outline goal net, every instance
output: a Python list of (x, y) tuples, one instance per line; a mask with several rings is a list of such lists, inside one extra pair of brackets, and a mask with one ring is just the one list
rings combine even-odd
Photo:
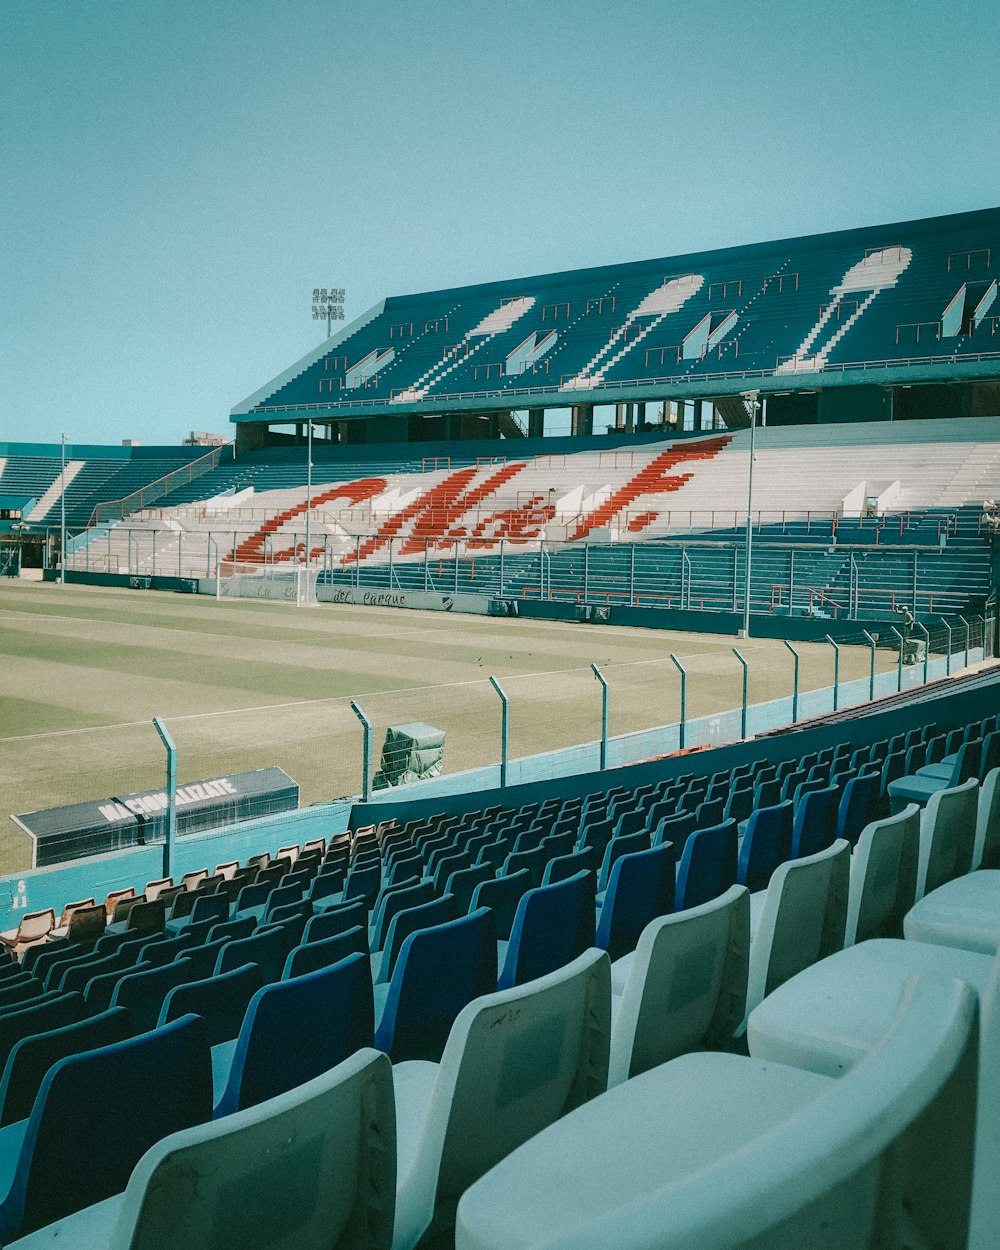
[(235, 561), (220, 560), (217, 567), (216, 598), (280, 600), (294, 603), (298, 606), (315, 606), (318, 602), (316, 590), (319, 570), (316, 566), (302, 564), (285, 566), (258, 565)]

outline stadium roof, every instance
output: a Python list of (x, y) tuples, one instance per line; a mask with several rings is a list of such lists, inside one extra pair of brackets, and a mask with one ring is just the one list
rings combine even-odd
[(386, 298), (231, 410), (233, 422), (336, 420), (392, 414), (519, 409), (689, 396), (714, 397), (756, 389), (785, 391), (864, 383), (893, 384), (1000, 376), (1000, 306), (997, 296), (1000, 261), (1000, 209), (994, 209), (643, 261)]

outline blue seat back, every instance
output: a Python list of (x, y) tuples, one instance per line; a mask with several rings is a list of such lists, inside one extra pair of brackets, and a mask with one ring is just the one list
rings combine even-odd
[(205, 1018), (209, 1045), (214, 1046), (238, 1036), (251, 997), (263, 986), (263, 976), (259, 965), (248, 963), (236, 969), (177, 986), (168, 993), (164, 1001), (158, 1023), (162, 1025), (187, 1014), (195, 1014)]
[(364, 898), (369, 908), (373, 906), (380, 887), (381, 877), (381, 864), (377, 862), (369, 866), (358, 868), (352, 867), (347, 876), (344, 887), (344, 902), (357, 898)]
[(457, 915), (464, 915), (469, 911), (472, 898), (476, 888), (480, 883), (493, 878), (493, 870), (490, 864), (473, 864), (472, 866), (452, 871), (444, 886), (445, 893), (451, 894), (455, 899)]
[(958, 751), (952, 778), (951, 786), (956, 786), (971, 778), (979, 779), (983, 743), (981, 738), (974, 737), (965, 740)]
[(289, 885), (279, 885), (269, 895), (264, 915), (266, 923), (273, 914), (276, 909), (301, 901), (306, 893), (302, 882)]
[(216, 1109), (216, 1117), (260, 1103), (327, 1072), (357, 1050), (373, 1043), (374, 1011), (369, 959), (356, 953), (334, 965), (305, 975), (262, 987), (251, 1000), (236, 1045), (227, 1085)]
[(659, 821), (653, 837), (653, 846), (657, 845), (661, 842), (671, 842), (676, 846), (683, 846), (689, 836), (697, 828), (693, 812), (681, 811)]
[(128, 1014), (123, 1008), (112, 1008), (106, 1012), (23, 1038), (10, 1052), (0, 1082), (0, 1128), (24, 1119), (30, 1115), (35, 1098), (46, 1074), (53, 1065), (63, 1058), (124, 1040), (129, 1034)]
[(592, 848), (584, 847), (571, 853), (560, 855), (550, 859), (546, 866), (542, 881), (543, 885), (554, 884), (575, 875), (581, 871), (591, 871), (594, 866), (594, 853)]
[(1000, 732), (990, 731), (984, 735), (983, 739), (979, 771), (979, 779), (981, 783), (990, 771), (1000, 766)]
[(183, 962), (186, 969), (185, 981), (200, 981), (215, 974), (219, 955), (230, 940), (224, 937), (217, 940), (192, 947), (182, 951), (176, 962)]
[(10, 1052), (19, 1041), (36, 1034), (59, 1028), (84, 1018), (85, 1008), (82, 995), (75, 993), (57, 993), (32, 1001), (0, 1017), (0, 1070), (5, 1066)]
[(864, 828), (880, 816), (881, 778), (879, 772), (870, 772), (853, 777), (847, 782), (839, 804), (836, 831), (836, 837), (846, 839), (852, 846), (856, 845)]
[(223, 944), (212, 971), (215, 976), (253, 962), (260, 967), (265, 984), (279, 980), (289, 948), (287, 935), (280, 925), (258, 928), (250, 937), (231, 941)]
[(508, 940), (521, 897), (530, 887), (530, 876), (525, 868), (516, 873), (495, 878), (483, 882), (475, 888), (470, 906), (470, 911), (483, 907), (489, 907), (493, 913), (498, 940)]
[(611, 871), (617, 859), (623, 855), (649, 849), (650, 843), (649, 837), (644, 828), (630, 833), (613, 836), (606, 849), (598, 876), (597, 889), (598, 893), (603, 893), (607, 887)]
[(257, 919), (251, 915), (238, 917), (215, 924), (209, 929), (206, 940), (210, 942), (225, 938), (232, 940), (240, 939), (251, 936), (257, 926)]
[(471, 1001), (496, 989), (496, 931), (492, 911), (481, 907), (467, 915), (436, 926), (411, 933), (404, 943), (391, 980), (374, 1045), (388, 1054), (396, 1062), (408, 1060), (440, 1061), (451, 1027), (459, 1012)]
[(282, 980), (289, 980), (332, 965), (358, 952), (368, 957), (369, 950), (366, 930), (360, 925), (332, 937), (299, 945), (289, 952), (282, 975)]
[(162, 938), (144, 945), (141, 954), (142, 962), (159, 967), (172, 962), (182, 953), (190, 947), (197, 944), (197, 935), (187, 927), (181, 933), (174, 937)]
[(227, 920), (229, 916), (229, 900), (226, 894), (213, 893), (198, 896), (190, 914), (190, 924), (203, 923), (207, 921), (219, 922)]
[(390, 981), (395, 963), (405, 939), (415, 931), (444, 923), (455, 918), (458, 914), (455, 899), (449, 894), (414, 907), (404, 909), (396, 913), (387, 930), (382, 960), (378, 975), (379, 981)]
[(746, 886), (752, 892), (766, 889), (774, 870), (778, 865), (791, 857), (793, 820), (793, 806), (789, 799), (771, 806), (757, 809), (751, 814), (739, 851), (737, 869), (737, 883)]
[(596, 883), (593, 872), (581, 872), (557, 884), (530, 889), (520, 900), (511, 933), (504, 963), (496, 988), (506, 989), (540, 977), (568, 963), (594, 943)]
[(309, 942), (330, 937), (358, 926), (368, 928), (368, 910), (363, 900), (356, 900), (350, 903), (318, 912), (308, 919), (304, 928), (301, 942)]
[(237, 896), (234, 908), (234, 915), (264, 905), (275, 887), (271, 882), (264, 880), (243, 887)]
[(527, 870), (532, 886), (540, 884), (541, 880), (548, 857), (544, 848), (539, 845), (534, 848), (522, 851), (513, 851), (508, 855), (503, 867), (503, 876), (512, 875), (523, 870)]
[(190, 979), (190, 963), (183, 957), (168, 965), (130, 973), (120, 978), (111, 999), (111, 1006), (124, 1007), (128, 1012), (132, 1031), (136, 1033), (145, 1032), (156, 1027), (162, 1005), (167, 993), (176, 985)]
[(614, 960), (634, 950), (644, 928), (654, 919), (671, 911), (674, 901), (676, 866), (676, 853), (672, 843), (666, 842), (652, 848), (628, 853), (616, 859), (612, 868), (596, 931), (595, 944), (608, 952), (609, 957)]
[(311, 900), (316, 901), (342, 892), (345, 876), (345, 870), (341, 867), (337, 867), (319, 872), (313, 880), (307, 895)]
[(835, 838), (839, 799), (839, 794), (835, 786), (810, 791), (803, 795), (795, 811), (792, 839), (792, 858), (799, 858), (817, 853), (831, 845)]
[[(62, 1059), (46, 1074), (28, 1120), (9, 1196), (0, 1208), (0, 1239), (6, 1242), (123, 1191), (137, 1162), (151, 1145), (172, 1133), (209, 1120), (212, 1113), (211, 1058), (203, 1019), (191, 1016), (115, 1044)], [(96, 1123), (99, 1131), (86, 1131)]]
[(737, 858), (737, 827), (735, 821), (730, 820), (709, 828), (697, 830), (690, 834), (684, 846), (677, 872), (675, 899), (675, 910), (679, 911), (708, 901), (718, 896), (736, 882)]
[(433, 901), (436, 896), (434, 886), (428, 881), (392, 889), (383, 893), (375, 908), (372, 921), (373, 932), (371, 944), (372, 950), (380, 950), (384, 945), (392, 919), (401, 911)]

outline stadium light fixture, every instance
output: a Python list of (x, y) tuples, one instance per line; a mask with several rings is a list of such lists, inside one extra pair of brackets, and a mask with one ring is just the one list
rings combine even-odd
[(344, 320), (345, 288), (313, 288), (312, 297), (312, 316), (314, 320), (327, 321), (327, 339), (331, 336), (332, 321), (337, 320)]

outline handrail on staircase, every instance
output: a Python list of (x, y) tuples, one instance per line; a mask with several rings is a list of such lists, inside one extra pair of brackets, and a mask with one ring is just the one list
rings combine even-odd
[[(235, 440), (213, 447), (204, 455), (168, 473), (119, 499), (99, 502), (95, 507), (88, 522), (88, 527), (106, 520), (122, 520), (128, 513), (141, 509), (148, 503), (161, 498), (177, 486), (186, 484), (217, 466), (226, 450), (231, 449), (235, 459)], [(177, 479), (175, 484), (170, 479)]]

